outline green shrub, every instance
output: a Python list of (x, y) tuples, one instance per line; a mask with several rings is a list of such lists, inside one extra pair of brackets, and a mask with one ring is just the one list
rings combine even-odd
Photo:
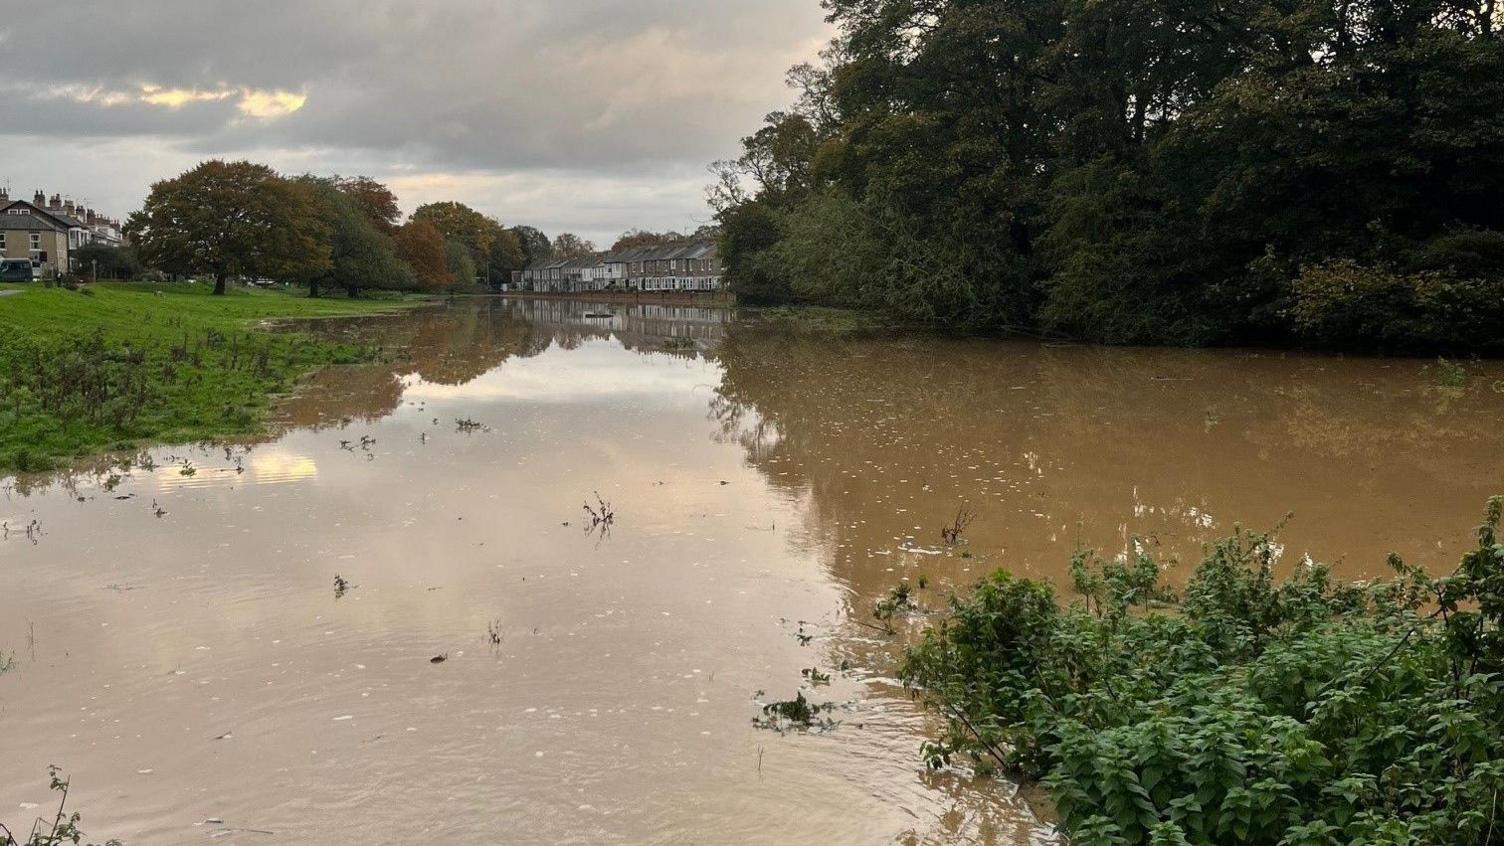
[(950, 733), (924, 750), (932, 765), (942, 766), (956, 756), (1042, 780), (1056, 803), (1062, 828), (1075, 844), (1261, 844), (1269, 846), (1352, 843), (1485, 844), (1498, 837), (1497, 796), (1504, 785), (1504, 554), (1498, 531), (1504, 498), (1492, 499), (1477, 544), (1450, 577), (1433, 578), (1393, 557), (1394, 578), (1371, 583), (1338, 584), (1324, 566), (1305, 561), (1286, 582), (1274, 579), (1274, 545), (1268, 536), (1243, 532), (1211, 546), (1172, 611), (1141, 610), (1169, 596), (1157, 584), (1158, 569), (1143, 559), (1130, 566), (1079, 556), (1073, 571), (1088, 600), (1060, 610), (1048, 586), (998, 573), (986, 579), (970, 597), (953, 599), (950, 613), (905, 657), (902, 678), (949, 719)]
[(1362, 265), (1349, 261), (1339, 261), (1303, 268), (1293, 284), (1293, 303), (1288, 313), (1298, 331), (1310, 341), (1322, 345), (1412, 350), (1423, 349), (1497, 349), (1502, 342), (1498, 327), (1504, 319), (1504, 277), (1461, 277), (1449, 271), (1426, 270), (1404, 274), (1383, 267)]

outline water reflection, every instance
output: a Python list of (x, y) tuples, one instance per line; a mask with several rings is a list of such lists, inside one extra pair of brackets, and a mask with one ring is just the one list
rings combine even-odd
[(960, 503), (970, 503), (980, 516), (969, 533), (974, 560), (1060, 577), (1072, 548), (1080, 542), (1117, 552), (1136, 533), (1185, 558), (1194, 558), (1202, 542), (1230, 531), (1235, 522), (1267, 529), (1293, 513), (1285, 538), (1289, 549), (1340, 562), (1341, 572), (1353, 576), (1381, 573), (1389, 550), (1448, 567), (1465, 546), (1468, 522), (1486, 497), (1504, 487), (1499, 452), (1504, 395), (1492, 389), (1499, 366), (1478, 364), (1471, 387), (1461, 392), (1432, 385), (1425, 363), (1217, 351), (1112, 350), (1017, 343), (870, 338), (834, 342), (815, 335), (750, 330), (733, 332), (718, 353), (726, 374), (710, 411), (724, 437), (737, 441), (773, 485), (809, 490), (817, 524), (831, 527), (851, 572), (888, 571), (891, 563), (874, 558), (908, 543), (933, 545)]
[[(873, 603), (903, 576), (928, 576), (927, 606), (996, 565), (1056, 578), (1077, 542), (1118, 550), (1133, 532), (1182, 557), (1238, 520), (1264, 527), (1295, 511), (1285, 541), (1292, 557), (1308, 549), (1354, 574), (1373, 572), (1389, 549), (1448, 565), (1484, 496), (1504, 487), (1497, 458), (1504, 396), (1491, 390), (1498, 367), (1478, 365), (1468, 390), (1435, 389), (1423, 363), (1212, 352), (1109, 350), (884, 336), (835, 338), (788, 331), (712, 309), (489, 299), (398, 317), (321, 323), (316, 330), (383, 347), (382, 363), (324, 372), (281, 405), (276, 433), (258, 443), (155, 449), (145, 467), (15, 483), (0, 504), (0, 519), (44, 526), (40, 539), (0, 544), (0, 649), (37, 646), (0, 685), (0, 802), (40, 801), (47, 762), (71, 770), (92, 829), (138, 842), (194, 842), (217, 833), (206, 817), (298, 842), (387, 841), (395, 829), (458, 842), (761, 842), (1032, 843), (1049, 839), (1022, 798), (958, 772), (925, 773), (916, 753), (928, 721), (890, 677), (900, 644), (867, 628)], [(760, 702), (793, 696), (811, 666), (834, 677), (807, 695), (842, 705), (831, 735), (779, 737), (750, 727)], [(599, 492), (617, 513), (610, 537), (586, 534), (582, 506)], [(938, 533), (964, 502), (979, 514), (963, 545), (947, 547)], [(329, 588), (336, 573), (353, 585), (337, 601)]]

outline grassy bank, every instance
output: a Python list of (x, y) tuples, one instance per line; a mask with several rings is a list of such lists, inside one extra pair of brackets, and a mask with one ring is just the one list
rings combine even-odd
[(224, 297), (211, 297), (209, 285), (152, 285), (123, 283), (92, 285), (81, 291), (27, 286), (0, 298), (0, 473), (46, 470), (68, 460), (104, 451), (131, 449), (150, 442), (189, 442), (260, 431), (272, 396), (289, 390), (299, 377), (321, 366), (370, 360), (379, 351), (314, 339), (303, 334), (268, 331), (257, 324), (271, 319), (332, 317), (389, 312), (412, 306), (417, 300), (310, 299), (279, 292), (235, 291)]

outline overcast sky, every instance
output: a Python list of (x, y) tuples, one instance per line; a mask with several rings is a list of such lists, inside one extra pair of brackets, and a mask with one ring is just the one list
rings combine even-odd
[(139, 206), (151, 184), (213, 157), (251, 158), (284, 171), (373, 175), (395, 189), (406, 212), (423, 202), (450, 199), (465, 202), (509, 224), (528, 223), (552, 235), (570, 230), (607, 244), (625, 228), (691, 228), (709, 219), (703, 193), (707, 162), (735, 154), (737, 138), (754, 130), (764, 114), (789, 102), (782, 75), (789, 65), (812, 58), (831, 34), (816, 0), (152, 0), (55, 3), (0, 0), (0, 91), (7, 106), (0, 121), (0, 182), (27, 199), (37, 189), (73, 197), (119, 218)]

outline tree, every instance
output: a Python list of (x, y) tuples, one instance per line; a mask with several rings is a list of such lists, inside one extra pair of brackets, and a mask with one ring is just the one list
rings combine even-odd
[(396, 196), (387, 186), (369, 177), (364, 176), (348, 177), (336, 177), (332, 180), (336, 188), (357, 201), (361, 209), (369, 221), (383, 234), (391, 235), (395, 233), (401, 213)]
[(634, 228), (622, 234), (611, 248), (611, 252), (618, 252), (637, 247), (669, 244), (684, 240), (684, 236), (677, 232), (669, 231), (660, 233)]
[(489, 284), (495, 287), (511, 282), (511, 273), (524, 269), (527, 265), (522, 246), (513, 230), (502, 230), (491, 244), (487, 265), (489, 276)]
[(453, 289), (470, 290), (474, 288), (477, 276), (477, 269), (469, 247), (459, 241), (451, 239), (445, 242), (445, 265), (446, 269), (453, 280)]
[(512, 227), (510, 231), (516, 236), (522, 251), (525, 266), (529, 266), (538, 261), (549, 258), (552, 254), (552, 244), (549, 238), (541, 231), (533, 227), (524, 225)]
[[(827, 0), (825, 5), (840, 34), (819, 65), (800, 65), (788, 74), (796, 101), (743, 140), (739, 158), (713, 164), (709, 200), (721, 222), (728, 278), (740, 289), (883, 309), (905, 318), (976, 328), (1032, 327), (1113, 343), (1307, 343), (1447, 346), (1464, 337), (1478, 350), (1490, 292), (1504, 284), (1504, 264), (1490, 257), (1504, 230), (1504, 48), (1498, 0), (1219, 2), (1215, 0), (967, 0)], [(1412, 293), (1341, 303), (1329, 283), (1371, 273), (1384, 291)], [(1423, 321), (1396, 309), (1412, 295), (1440, 298)], [(1363, 318), (1336, 336), (1315, 327), (1352, 318), (1351, 307)], [(1459, 311), (1469, 328), (1442, 326)]]
[(596, 249), (593, 243), (571, 233), (562, 233), (553, 240), (553, 258), (560, 260), (582, 258), (594, 254)]
[(133, 279), (141, 272), (141, 262), (133, 246), (117, 246), (95, 243), (84, 245), (70, 252), (70, 258), (78, 263), (80, 270), (97, 274), (98, 279)]
[(459, 242), (470, 250), (472, 262), (482, 264), (488, 254), (492, 243), (504, 231), (498, 222), (462, 203), (454, 202), (440, 202), (420, 206), (412, 215), (413, 221), (425, 221), (435, 226), (447, 239)]
[(413, 271), (398, 257), (395, 242), (378, 228), (378, 223), (370, 218), (368, 208), (360, 197), (345, 190), (344, 181), (304, 177), (298, 181), (318, 194), (326, 226), (330, 234), (331, 262), (327, 269), (306, 278), (312, 297), (319, 297), (321, 285), (343, 287), (351, 298), (356, 297), (362, 289), (374, 288), (397, 289), (412, 287), (415, 282)]
[(328, 266), (330, 259), (326, 228), (311, 192), (285, 180), (269, 167), (245, 161), (229, 162), (210, 160), (173, 179), (155, 183), (142, 209), (131, 217), (129, 232), (145, 263), (174, 272), (207, 273), (213, 276), (215, 295), (224, 295), (229, 277), (265, 273), (307, 277)]
[(395, 239), (398, 254), (411, 268), (421, 288), (431, 292), (446, 290), (454, 284), (454, 278), (447, 267), (446, 243), (442, 233), (433, 224), (423, 220), (412, 220), (398, 229)]

